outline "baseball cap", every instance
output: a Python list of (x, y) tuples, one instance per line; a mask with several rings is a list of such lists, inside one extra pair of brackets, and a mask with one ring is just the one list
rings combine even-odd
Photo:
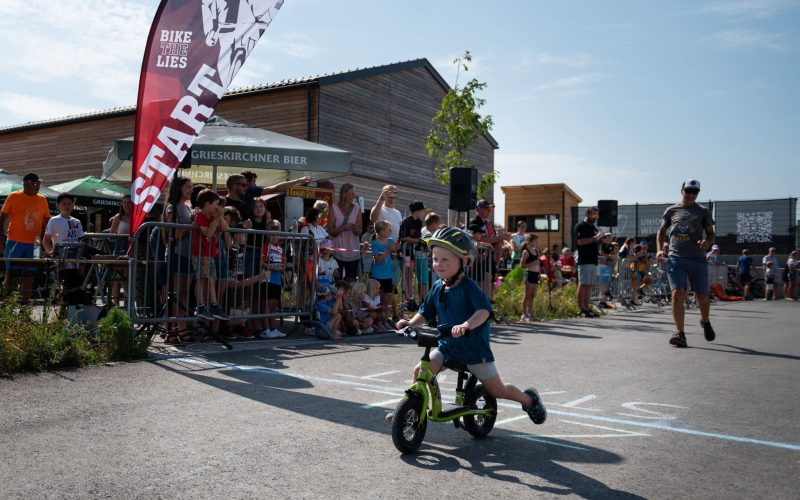
[(681, 189), (689, 188), (694, 189), (700, 190), (701, 188), (700, 182), (697, 180), (691, 178), (684, 181)]
[(418, 200), (414, 200), (409, 206), (409, 210), (410, 212), (414, 212), (420, 210), (424, 210), (425, 208), (424, 203)]
[(486, 208), (495, 207), (494, 203), (490, 202), (491, 201), (484, 199), (482, 199), (477, 202), (477, 207), (480, 208)]
[(333, 244), (332, 240), (328, 239), (322, 239), (319, 245), (320, 250), (325, 249), (329, 250), (333, 248)]
[(328, 293), (332, 293), (330, 285), (326, 284), (327, 283), (318, 282), (318, 284), (316, 292), (317, 296), (324, 296), (328, 294)]
[(37, 174), (30, 172), (23, 177), (23, 181), (26, 181), (41, 182), (41, 180)]
[(716, 244), (712, 245), (712, 250), (720, 249), (720, 246)]

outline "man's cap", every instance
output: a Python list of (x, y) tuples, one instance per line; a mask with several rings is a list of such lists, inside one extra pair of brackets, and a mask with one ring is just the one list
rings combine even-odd
[(682, 190), (687, 188), (700, 190), (701, 186), (699, 181), (691, 178), (684, 181), (682, 186)]
[(409, 210), (410, 212), (414, 212), (420, 210), (424, 210), (425, 208), (424, 203), (418, 200), (416, 200), (409, 204)]
[(23, 178), (23, 182), (24, 181), (42, 182), (38, 175), (32, 172), (28, 172)]
[(716, 244), (712, 245), (712, 250), (720, 249), (720, 246)]
[(477, 208), (486, 208), (495, 207), (494, 203), (490, 201), (485, 199), (482, 199), (477, 202)]

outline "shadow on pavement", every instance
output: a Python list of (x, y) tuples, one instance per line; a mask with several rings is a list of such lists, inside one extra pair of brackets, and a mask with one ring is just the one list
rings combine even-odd
[(709, 347), (694, 347), (694, 349), (705, 350), (725, 353), (736, 354), (752, 355), (768, 357), (772, 357), (795, 360), (800, 360), (800, 356), (786, 354), (763, 352), (748, 348), (726, 344), (717, 344), (712, 345), (728, 347), (733, 350), (716, 349)]
[[(431, 424), (418, 455), (401, 457), (408, 463), (418, 467), (445, 471), (465, 468), (462, 462), (468, 462), (466, 468), (477, 476), (524, 485), (535, 491), (556, 494), (574, 494), (586, 498), (642, 498), (631, 494), (612, 489), (602, 482), (556, 462), (615, 464), (623, 462), (622, 457), (608, 451), (583, 444), (559, 439), (539, 438), (534, 434), (524, 434), (496, 428), (490, 437), (477, 441), (462, 430), (455, 430), (451, 423)], [(182, 369), (180, 365), (162, 362), (158, 364), (168, 370), (196, 381), (265, 405), (351, 428), (352, 431), (369, 431), (385, 435), (386, 447), (393, 447), (389, 430), (385, 422), (386, 409), (320, 395), (305, 391), (314, 387), (311, 381), (282, 373), (268, 367), (255, 367), (248, 369), (233, 367), (213, 368), (214, 372)], [(526, 481), (524, 474), (542, 479)], [(552, 483), (561, 487), (539, 485), (540, 482)], [(224, 377), (209, 376), (205, 373), (218, 373)]]
[[(476, 476), (528, 486), (533, 491), (555, 495), (574, 495), (584, 498), (640, 499), (644, 497), (611, 488), (597, 480), (563, 465), (558, 462), (599, 463), (618, 463), (622, 461), (620, 457), (612, 453), (595, 448), (590, 448), (567, 441), (549, 438), (547, 443), (538, 443), (527, 446), (508, 446), (507, 440), (492, 438), (497, 431), (493, 431), (493, 435), (482, 440), (473, 440), (470, 444), (452, 449), (424, 443), (417, 454), (401, 456), (403, 460), (410, 465), (424, 469), (453, 471), (464, 468), (462, 462), (468, 462), (468, 470)], [(530, 484), (520, 473), (538, 477), (553, 485)]]

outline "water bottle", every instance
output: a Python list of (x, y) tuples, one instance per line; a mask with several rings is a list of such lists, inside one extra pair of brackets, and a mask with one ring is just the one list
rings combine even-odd
[(41, 240), (40, 236), (36, 236), (36, 238), (33, 249), (33, 259), (37, 259), (41, 258)]

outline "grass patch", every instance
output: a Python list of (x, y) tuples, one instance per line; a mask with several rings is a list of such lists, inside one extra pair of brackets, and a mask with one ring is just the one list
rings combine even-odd
[(17, 296), (11, 295), (0, 299), (0, 374), (85, 366), (110, 361), (138, 359), (146, 357), (149, 340), (146, 336), (134, 336), (131, 319), (121, 309), (113, 308), (98, 324), (94, 336), (82, 326), (72, 324), (63, 319), (51, 319), (50, 311), (46, 309), (41, 320), (35, 317), (30, 307), (20, 305)]
[[(577, 285), (569, 284), (551, 292), (548, 297), (548, 284), (546, 279), (542, 276), (533, 305), (534, 315), (541, 319), (551, 319), (577, 317), (580, 311), (577, 302)], [(521, 267), (515, 267), (505, 278), (495, 293), (494, 307), (509, 320), (516, 321), (522, 315), (522, 303), (524, 296), (524, 285), (522, 281), (524, 277), (524, 272)]]

